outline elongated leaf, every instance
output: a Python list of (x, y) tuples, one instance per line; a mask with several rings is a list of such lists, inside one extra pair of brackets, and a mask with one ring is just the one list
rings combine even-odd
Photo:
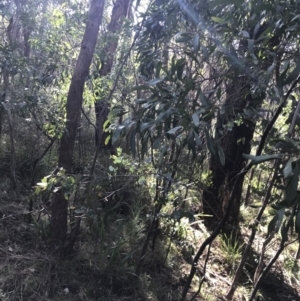
[(151, 121), (151, 122), (142, 123), (140, 126), (140, 131), (143, 132), (144, 130), (149, 128), (153, 126), (154, 124), (155, 126), (155, 121)]
[(196, 144), (198, 147), (202, 146), (202, 144), (199, 136), (194, 130), (194, 136)]
[(209, 103), (207, 98), (203, 93), (200, 87), (198, 90), (200, 97), (201, 102), (203, 106), (209, 106)]
[(222, 24), (222, 25), (227, 23), (228, 22), (218, 17), (211, 17), (212, 20), (217, 23)]
[(162, 62), (160, 61), (158, 61), (156, 65), (156, 69), (155, 67), (156, 70), (155, 75), (158, 79), (159, 78), (161, 69), (162, 69)]
[(190, 34), (188, 33), (182, 32), (175, 35), (175, 42), (179, 43), (183, 42), (187, 42), (191, 40), (192, 38)]
[(178, 126), (176, 127), (175, 127), (171, 129), (166, 133), (172, 136), (171, 137), (171, 138), (175, 138), (177, 136), (182, 132), (182, 128), (184, 128), (182, 126)]
[(292, 176), (289, 181), (286, 188), (285, 193), (285, 197), (287, 202), (290, 207), (294, 202), (296, 200), (298, 184), (299, 176), (299, 163), (297, 162), (296, 161), (295, 166), (293, 169), (293, 172)]
[(193, 122), (197, 128), (199, 126), (200, 122), (198, 113), (194, 113), (192, 116)]
[(292, 160), (289, 160), (286, 165), (284, 169), (283, 170), (284, 178), (286, 179), (291, 177), (292, 175), (293, 170), (292, 169)]
[(137, 104), (143, 104), (148, 102), (148, 99), (136, 99), (135, 102)]
[(206, 137), (207, 142), (207, 146), (209, 150), (214, 157), (216, 156), (216, 150), (215, 150), (213, 142), (211, 138), (207, 129), (205, 128), (204, 130)]
[(283, 82), (283, 85), (287, 85), (291, 83), (299, 76), (300, 70), (300, 65), (299, 63), (287, 77)]
[(190, 131), (187, 137), (187, 141), (188, 147), (189, 150), (193, 150), (195, 147), (194, 135), (193, 131)]
[(203, 54), (206, 60), (207, 59), (208, 59), (210, 54), (214, 51), (212, 51), (209, 53), (206, 47), (202, 45), (201, 44), (201, 49)]
[(284, 80), (286, 77), (286, 75), (288, 71), (290, 65), (290, 61), (289, 61), (285, 62), (285, 63), (283, 67), (283, 70), (278, 79), (277, 86), (278, 84), (278, 88), (282, 89)]
[(177, 66), (177, 78), (180, 80), (182, 80), (183, 71), (185, 66), (185, 63), (178, 65)]
[(291, 21), (292, 22), (295, 20), (300, 18), (300, 14), (296, 15)]
[(193, 41), (194, 52), (198, 52), (200, 48), (200, 40), (199, 35), (197, 32), (194, 36)]
[(133, 158), (135, 158), (136, 154), (136, 141), (135, 139), (136, 131), (134, 130), (130, 132), (130, 148)]
[(253, 54), (254, 52), (254, 40), (252, 39), (248, 39), (248, 46), (249, 52)]
[(277, 65), (273, 63), (267, 70), (266, 75), (266, 76), (270, 76), (273, 72), (276, 66)]
[[(217, 91), (217, 95), (216, 95), (218, 99), (219, 101), (221, 97), (221, 91), (222, 93), (220, 86)], [(223, 107), (222, 105), (221, 109)], [(224, 113), (225, 113), (225, 112), (224, 111)], [(222, 113), (221, 112), (221, 114), (222, 114)]]
[(276, 214), (273, 218), (268, 225), (268, 231), (267, 236), (269, 236), (271, 232), (275, 231), (276, 226), (278, 219), (278, 215)]
[(282, 240), (283, 242), (287, 242), (288, 240), (288, 226), (286, 222), (287, 221), (285, 221), (281, 228), (281, 234)]
[(221, 143), (217, 143), (218, 155), (220, 162), (224, 167), (225, 164), (225, 155), (223, 150), (220, 144)]
[(263, 162), (272, 160), (277, 159), (281, 159), (283, 156), (283, 154), (264, 155), (258, 156), (247, 154), (243, 154), (243, 157), (252, 161), (253, 164), (259, 164)]
[(158, 78), (148, 81), (148, 85), (153, 86), (154, 86), (159, 83), (163, 81), (165, 79), (163, 78)]
[(112, 144), (115, 144), (119, 139), (120, 135), (122, 131), (125, 126), (123, 125), (119, 125), (121, 126), (118, 126), (116, 130), (113, 131), (112, 138)]
[(250, 37), (249, 33), (247, 33), (249, 32), (244, 30), (242, 31), (241, 32), (243, 37), (249, 39)]
[(281, 208), (277, 211), (277, 215), (278, 217), (275, 229), (276, 234), (280, 228), (280, 227), (282, 223), (285, 211), (285, 208)]
[(139, 85), (141, 86), (137, 86), (133, 87), (130, 91), (132, 92), (134, 91), (145, 90), (149, 89), (151, 88), (147, 85)]

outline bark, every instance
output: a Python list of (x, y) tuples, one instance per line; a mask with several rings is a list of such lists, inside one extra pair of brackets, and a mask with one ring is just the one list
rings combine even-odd
[[(101, 77), (104, 77), (110, 74), (115, 56), (116, 51), (118, 43), (118, 36), (115, 34), (121, 29), (122, 23), (122, 18), (125, 18), (127, 16), (130, 2), (130, 0), (117, 0), (114, 5), (112, 12), (111, 20), (108, 26), (108, 32), (111, 34), (108, 41), (103, 53), (104, 53), (105, 57), (102, 61), (102, 66), (100, 72), (99, 72)], [(109, 144), (105, 147), (105, 141), (108, 135), (107, 133), (103, 133), (103, 125), (106, 120), (109, 113), (108, 105), (101, 99), (95, 102), (96, 126), (95, 141), (97, 147), (111, 149), (111, 139)]]
[[(64, 132), (60, 142), (58, 165), (59, 167), (63, 167), (67, 173), (71, 172), (75, 140), (81, 112), (82, 98), (85, 80), (88, 75), (97, 40), (99, 28), (102, 20), (104, 5), (105, 0), (92, 0), (90, 8), (86, 27), (81, 46), (80, 52), (70, 86), (68, 94), (66, 107), (67, 119)], [(64, 197), (61, 191), (54, 196), (53, 203), (51, 225), (52, 237), (61, 242), (65, 241), (67, 230), (67, 215), (68, 205), (67, 201)]]
[[(251, 142), (254, 132), (255, 124), (247, 120), (238, 125), (235, 121), (243, 111), (248, 102), (253, 101), (250, 92), (250, 86), (247, 81), (247, 78), (241, 77), (238, 80), (228, 86), (226, 91), (227, 97), (225, 104), (225, 113), (222, 117), (222, 124), (217, 124), (217, 131), (216, 138), (220, 143), (225, 155), (225, 164), (223, 167), (213, 156), (210, 161), (210, 169), (212, 173), (212, 184), (203, 193), (203, 213), (214, 216), (206, 219), (206, 226), (212, 230), (218, 221), (223, 217), (228, 204), (229, 197), (233, 189), (234, 183), (237, 176), (243, 168), (246, 160), (242, 156), (243, 153), (249, 153), (251, 149)], [(239, 211), (244, 177), (243, 176), (239, 184), (233, 191), (234, 199), (228, 222), (232, 226), (237, 226), (239, 219)], [(235, 122), (231, 129), (224, 130), (224, 125)]]

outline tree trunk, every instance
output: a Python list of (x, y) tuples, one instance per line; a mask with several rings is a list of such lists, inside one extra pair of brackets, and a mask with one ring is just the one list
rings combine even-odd
[[(242, 156), (243, 153), (249, 154), (251, 147), (250, 143), (254, 132), (255, 124), (248, 120), (244, 120), (239, 124), (236, 122), (242, 113), (248, 102), (253, 101), (250, 92), (250, 86), (247, 82), (247, 78), (241, 77), (238, 81), (230, 84), (226, 89), (227, 97), (225, 104), (225, 114), (220, 116), (222, 121), (217, 124), (217, 129), (216, 140), (218, 140), (225, 154), (225, 165), (223, 166), (212, 157), (210, 161), (210, 169), (212, 173), (211, 185), (203, 193), (203, 212), (214, 217), (208, 217), (205, 222), (209, 229), (213, 229), (217, 222), (223, 217), (226, 210), (229, 198), (236, 178), (243, 168), (246, 160)], [(239, 212), (243, 183), (243, 178), (234, 192), (235, 196), (228, 223), (232, 226), (237, 226), (239, 219)]]
[[(111, 20), (108, 26), (108, 30), (110, 34), (107, 44), (104, 49), (103, 53), (105, 56), (102, 60), (102, 64), (100, 72), (100, 76), (103, 77), (107, 76), (111, 71), (117, 47), (118, 43), (118, 35), (115, 34), (121, 29), (122, 23), (122, 18), (125, 18), (127, 16), (130, 2), (130, 0), (117, 0), (114, 5), (112, 12)], [(103, 133), (103, 125), (106, 120), (109, 113), (109, 109), (106, 103), (101, 99), (95, 102), (96, 128), (95, 138), (96, 146), (102, 148), (106, 148), (111, 149), (111, 139), (107, 147), (105, 147), (105, 141), (107, 137), (107, 133)]]
[[(92, 0), (90, 8), (86, 27), (81, 46), (80, 52), (70, 86), (68, 94), (66, 107), (67, 119), (64, 133), (61, 139), (59, 151), (58, 166), (64, 168), (68, 174), (71, 172), (73, 154), (75, 141), (81, 110), (83, 93), (85, 80), (88, 75), (97, 40), (99, 28), (102, 20), (104, 5), (105, 0)], [(53, 201), (51, 224), (52, 237), (61, 242), (65, 241), (67, 230), (67, 214), (68, 206), (67, 201), (64, 197), (61, 191), (55, 194)]]

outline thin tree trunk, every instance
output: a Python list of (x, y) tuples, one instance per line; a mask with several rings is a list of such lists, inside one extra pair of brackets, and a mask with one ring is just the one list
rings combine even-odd
[[(102, 61), (102, 64), (100, 72), (100, 76), (104, 77), (110, 74), (115, 56), (118, 43), (118, 35), (115, 34), (120, 31), (122, 24), (122, 18), (125, 18), (127, 16), (130, 2), (130, 0), (117, 0), (114, 4), (113, 10), (112, 11), (111, 20), (108, 26), (108, 32), (109, 32), (107, 44), (104, 49), (104, 53), (105, 57)], [(106, 133), (103, 133), (103, 125), (106, 120), (109, 113), (108, 109), (106, 115), (103, 115), (103, 108), (107, 107), (106, 103), (101, 98), (95, 102), (96, 126), (96, 131), (95, 136), (96, 146), (101, 148), (105, 148), (105, 141), (107, 137)], [(111, 149), (112, 145), (110, 140), (107, 148)]]
[[(17, 190), (18, 188), (16, 177), (16, 163), (15, 146), (14, 135), (13, 124), (13, 120), (11, 114), (10, 107), (9, 109), (7, 105), (6, 107), (4, 103), (2, 104), (5, 110), (6, 110), (8, 118), (9, 129), (10, 141), (10, 175), (11, 189), (13, 190)], [(8, 91), (5, 92), (8, 93)]]
[[(86, 27), (81, 46), (80, 52), (70, 86), (68, 94), (66, 107), (67, 119), (64, 133), (61, 139), (59, 151), (58, 166), (64, 168), (68, 174), (71, 172), (72, 162), (76, 135), (81, 113), (82, 98), (85, 80), (88, 75), (97, 40), (99, 29), (102, 19), (105, 0), (92, 0), (91, 3)], [(51, 224), (51, 236), (61, 242), (64, 242), (66, 237), (67, 229), (68, 204), (61, 191), (55, 194), (53, 201)]]
[(249, 204), (250, 195), (251, 189), (251, 183), (255, 173), (255, 169), (252, 169), (250, 175), (248, 184), (246, 193), (245, 198), (245, 206), (248, 206)]

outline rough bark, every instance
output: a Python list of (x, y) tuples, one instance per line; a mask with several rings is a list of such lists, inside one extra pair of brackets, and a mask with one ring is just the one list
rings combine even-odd
[[(117, 0), (115, 3), (112, 11), (111, 20), (108, 26), (109, 39), (105, 47), (103, 52), (105, 56), (102, 60), (102, 66), (100, 72), (99, 72), (101, 77), (104, 77), (110, 74), (115, 56), (116, 51), (118, 43), (118, 36), (115, 34), (121, 29), (122, 23), (122, 19), (127, 16), (130, 2), (130, 0)], [(107, 133), (103, 133), (103, 125), (107, 118), (109, 111), (107, 104), (101, 99), (95, 102), (96, 126), (95, 141), (97, 147), (111, 149), (112, 146), (110, 142), (105, 148), (105, 141), (107, 137)]]
[[(222, 124), (217, 124), (217, 130), (216, 139), (218, 139), (225, 155), (225, 164), (223, 167), (213, 156), (210, 161), (210, 169), (212, 173), (211, 185), (203, 192), (203, 213), (214, 216), (206, 219), (206, 225), (212, 229), (216, 224), (216, 222), (222, 218), (227, 207), (230, 194), (232, 191), (235, 180), (237, 176), (243, 168), (245, 164), (245, 160), (242, 155), (244, 153), (249, 153), (251, 148), (251, 142), (254, 132), (255, 124), (247, 120), (243, 120), (241, 124), (234, 122), (243, 111), (248, 102), (253, 101), (250, 94), (250, 86), (245, 77), (240, 77), (239, 79), (228, 86), (226, 91), (225, 112), (222, 119)], [(234, 200), (228, 221), (231, 226), (237, 226), (239, 218), (239, 210), (244, 179), (241, 179), (234, 192)], [(229, 123), (233, 123), (233, 127), (226, 130), (224, 126)]]
[[(81, 112), (82, 98), (85, 80), (88, 75), (97, 40), (99, 28), (102, 20), (104, 5), (105, 0), (92, 0), (89, 12), (87, 24), (83, 38), (79, 55), (71, 82), (68, 94), (66, 107), (67, 119), (64, 132), (60, 142), (58, 165), (59, 167), (63, 167), (68, 174), (71, 171), (73, 154), (76, 135)], [(52, 237), (62, 242), (65, 240), (67, 231), (67, 214), (68, 206), (67, 201), (61, 192), (55, 194), (53, 202), (51, 225)]]

